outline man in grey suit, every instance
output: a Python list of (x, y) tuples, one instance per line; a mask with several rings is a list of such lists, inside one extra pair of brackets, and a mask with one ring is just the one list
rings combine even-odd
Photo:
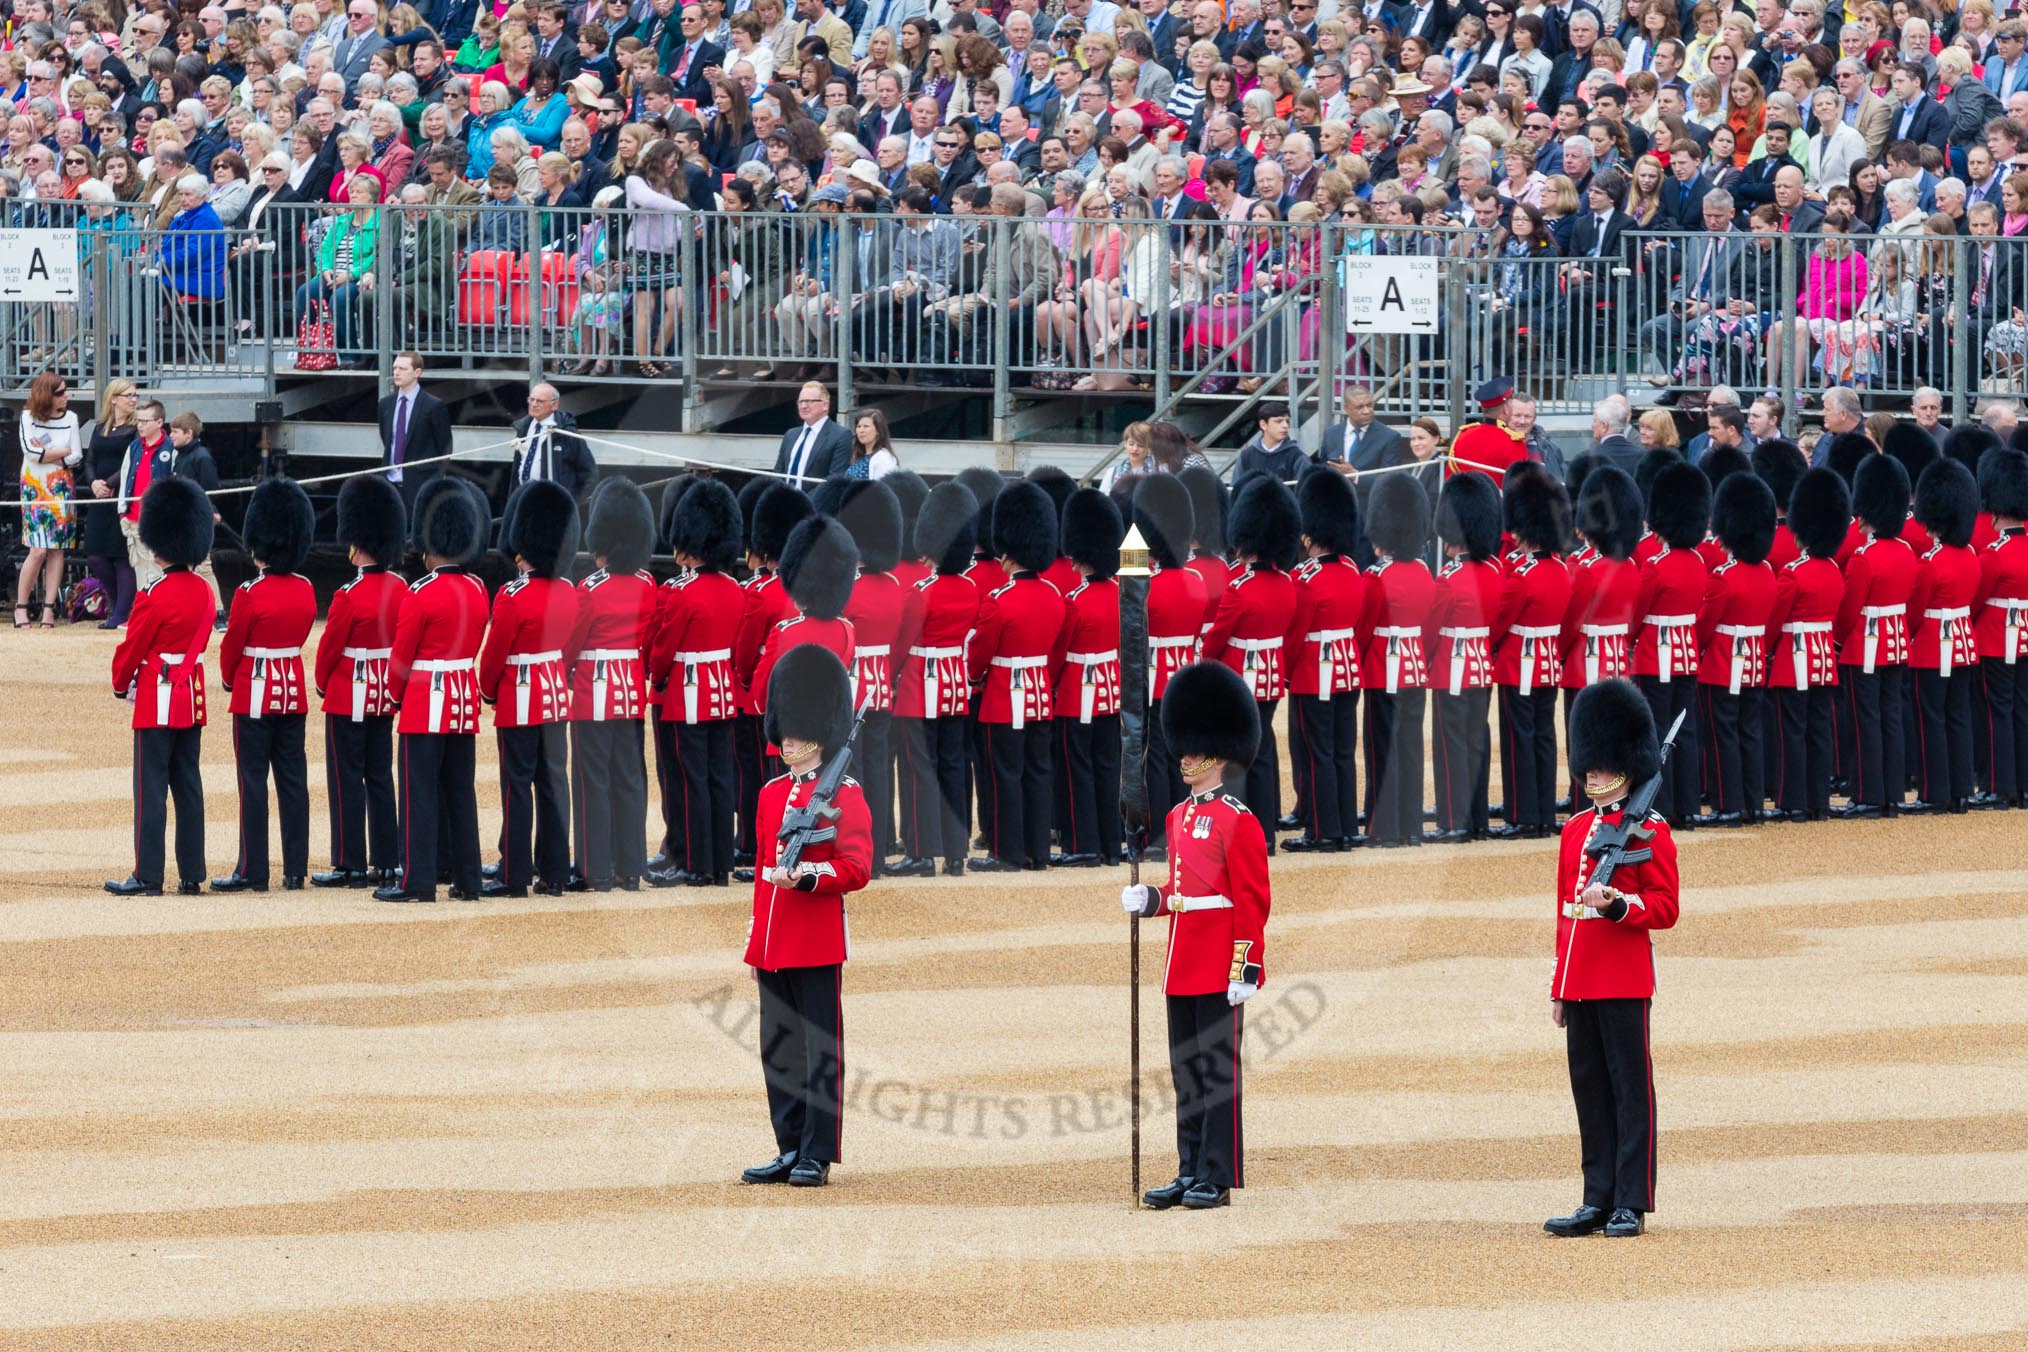
[(360, 77), (367, 73), (370, 59), (374, 53), (391, 45), (377, 30), (378, 6), (371, 0), (350, 0), (347, 9), (347, 32), (335, 45), (332, 58), (332, 69), (344, 79), (348, 91), (355, 88)]
[(1707, 194), (1701, 206), (1705, 234), (1676, 242), (1682, 254), (1679, 279), (1670, 296), (1667, 310), (1642, 324), (1637, 337), (1639, 349), (1652, 357), (1659, 371), (1648, 378), (1657, 388), (1671, 383), (1671, 373), (1682, 356), (1686, 332), (1691, 321), (1727, 305), (1736, 257), (1742, 249), (1753, 247), (1746, 235), (1733, 229), (1735, 202), (1730, 193), (1716, 188)]
[(802, 387), (797, 398), (799, 423), (784, 433), (774, 468), (791, 486), (801, 489), (844, 471), (851, 462), (851, 434), (840, 424), (830, 418), (831, 400), (827, 388), (815, 382), (809, 382)]
[(1610, 464), (1633, 475), (1643, 452), (1626, 436), (1632, 420), (1631, 406), (1625, 395), (1613, 394), (1595, 404), (1591, 419), (1591, 428), (1595, 441), (1589, 452), (1601, 464)]

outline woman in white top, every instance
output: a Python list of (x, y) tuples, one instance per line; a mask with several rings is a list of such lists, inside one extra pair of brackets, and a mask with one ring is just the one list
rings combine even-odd
[(1145, 198), (1131, 195), (1117, 201), (1115, 230), (1119, 233), (1118, 268), (1108, 281), (1094, 277), (1084, 282), (1084, 320), (1090, 344), (1092, 373), (1074, 384), (1080, 390), (1123, 390), (1130, 387), (1125, 350), (1130, 345), (1137, 317), (1145, 307), (1152, 304), (1158, 288), (1157, 274), (1168, 266), (1159, 228), (1153, 225), (1152, 209)]
[(883, 412), (876, 408), (867, 408), (855, 414), (852, 421), (853, 431), (852, 459), (844, 471), (845, 477), (878, 480), (900, 468), (898, 458), (894, 450), (888, 423)]
[(1838, 90), (1830, 86), (1822, 86), (1812, 94), (1811, 105), (1820, 133), (1809, 138), (1807, 145), (1809, 162), (1806, 171), (1806, 186), (1819, 193), (1827, 192), (1831, 186), (1849, 183), (1852, 166), (1869, 155), (1865, 137), (1842, 121), (1844, 98)]
[(83, 459), (78, 420), (68, 408), (68, 387), (60, 375), (45, 370), (32, 383), (20, 422), (22, 450), (21, 490), (23, 542), (28, 552), (19, 574), (13, 627), (27, 628), (29, 606), (37, 576), (42, 578), (44, 599), (40, 623), (42, 629), (54, 628), (65, 551), (75, 543), (77, 524), (72, 502), (75, 468)]

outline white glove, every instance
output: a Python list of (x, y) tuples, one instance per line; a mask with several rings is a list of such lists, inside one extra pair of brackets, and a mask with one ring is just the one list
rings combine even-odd
[(1229, 1006), (1239, 1006), (1258, 992), (1258, 985), (1251, 982), (1228, 982), (1227, 997)]
[(1153, 887), (1145, 884), (1129, 884), (1122, 888), (1120, 899), (1124, 912), (1131, 916), (1152, 916), (1159, 905), (1159, 895)]

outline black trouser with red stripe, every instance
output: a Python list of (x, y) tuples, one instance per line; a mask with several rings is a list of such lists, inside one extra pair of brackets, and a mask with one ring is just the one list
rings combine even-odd
[(1366, 808), (1368, 835), (1372, 841), (1421, 841), (1422, 829), (1423, 733), (1427, 692), (1418, 688), (1389, 693), (1371, 688), (1365, 692), (1365, 726)]
[(624, 882), (638, 881), (645, 867), (647, 797), (642, 724), (640, 719), (582, 720), (571, 722), (571, 770), (577, 869), (589, 886), (600, 891), (618, 879)]
[(930, 859), (941, 857), (948, 863), (963, 864), (969, 852), (969, 800), (967, 792), (968, 717), (963, 714), (935, 719), (899, 718), (894, 722), (900, 756), (899, 794), (900, 814), (898, 821), (901, 850), (909, 858)]
[(842, 1110), (844, 1075), (841, 964), (756, 971), (760, 1006), (760, 1049), (769, 1106), (778, 1152), (834, 1163), (842, 1159)]
[(1259, 821), (1270, 855), (1275, 854), (1278, 824), (1281, 813), (1279, 754), (1272, 722), (1280, 700), (1256, 701), (1260, 737), (1256, 755), (1246, 770), (1241, 791), (1242, 798)]
[(163, 885), (168, 802), (173, 796), (176, 820), (175, 848), (180, 882), (202, 884), (206, 876), (203, 787), (199, 768), (202, 727), (134, 729), (133, 788), (135, 819), (134, 878), (153, 887)]
[(1743, 683), (1738, 695), (1731, 694), (1728, 686), (1701, 683), (1698, 719), (1707, 732), (1710, 802), (1715, 813), (1759, 813), (1765, 800), (1761, 741), (1763, 690)]
[(393, 716), (366, 716), (355, 722), (349, 715), (326, 715), (327, 797), (334, 868), (352, 872), (399, 867), (400, 855), (393, 761)]
[(1051, 815), (1051, 720), (1042, 720), (1017, 729), (1006, 723), (979, 722), (980, 745), (985, 761), (978, 784), (989, 853), (1008, 865), (1047, 864), (1050, 853)]
[(1226, 1188), (1243, 1188), (1242, 1062), (1243, 1006), (1230, 1005), (1223, 990), (1212, 994), (1166, 997), (1172, 1078), (1176, 1101), (1179, 1176)]
[(1305, 836), (1313, 841), (1346, 838), (1357, 835), (1357, 744), (1359, 691), (1340, 692), (1327, 701), (1316, 695), (1299, 694), (1291, 696), (1290, 748), (1297, 802), (1296, 813), (1303, 820)]
[(1679, 826), (1696, 814), (1700, 800), (1700, 779), (1699, 730), (1694, 704), (1697, 682), (1694, 675), (1673, 677), (1668, 683), (1653, 675), (1638, 676), (1637, 683), (1650, 706), (1658, 739), (1665, 736), (1678, 714), (1689, 711), (1674, 743), (1654, 805), (1673, 826)]
[(1524, 695), (1518, 686), (1499, 686), (1499, 705), (1502, 724), (1503, 769), (1512, 769), (1504, 784), (1508, 822), (1517, 827), (1554, 828), (1557, 781), (1557, 745), (1555, 719), (1559, 687), (1537, 686)]
[(761, 731), (761, 719), (753, 715), (741, 714), (732, 720), (738, 821), (736, 847), (739, 854), (756, 856), (756, 820), (758, 794), (761, 786), (772, 776), (767, 773), (766, 743)]
[(1905, 796), (1906, 778), (1903, 710), (1907, 669), (1900, 664), (1878, 666), (1873, 673), (1866, 673), (1861, 665), (1841, 664), (1840, 683), (1844, 690), (1847, 720), (1855, 735), (1851, 796), (1853, 802), (1868, 805), (1899, 805)]
[(694, 722), (670, 721), (674, 760), (669, 788), (673, 798), (670, 814), (672, 836), (666, 852), (691, 873), (717, 878), (731, 872), (735, 822), (736, 777), (731, 719)]
[(1118, 860), (1122, 838), (1120, 807), (1121, 747), (1119, 714), (1095, 714), (1088, 724), (1075, 717), (1057, 717), (1057, 759), (1062, 777), (1060, 797), (1064, 799), (1068, 820), (1063, 849), (1069, 854), (1099, 854), (1108, 864)]
[(255, 718), (248, 715), (233, 715), (234, 750), (239, 794), (239, 853), (235, 873), (259, 886), (270, 880), (267, 798), (267, 780), (272, 773), (280, 821), (285, 878), (304, 878), (308, 871), (310, 811), (305, 750), (305, 715), (300, 713)]
[(1654, 1210), (1657, 1132), (1649, 1031), (1649, 999), (1597, 999), (1563, 1001), (1569, 1074), (1580, 1132), (1585, 1205), (1611, 1210), (1623, 1208), (1645, 1213)]
[(2000, 658), (1986, 658), (1980, 664), (1985, 701), (1985, 715), (1992, 767), (1992, 791), (2000, 798), (2012, 802), (2020, 800), (2024, 790), (2023, 774), (2028, 772), (2028, 660), (2010, 664)]
[(1918, 711), (1918, 795), (1925, 803), (1949, 807), (1969, 798), (1974, 788), (1972, 749), (1972, 684), (1975, 672), (1958, 667), (1947, 677), (1934, 668), (1916, 668), (1913, 677)]
[(1441, 831), (1463, 830), (1482, 838), (1489, 829), (1490, 728), (1488, 723), (1491, 688), (1465, 689), (1452, 697), (1445, 689), (1436, 693), (1433, 700), (1435, 724), (1432, 746), (1435, 762), (1436, 822)]
[(543, 885), (561, 888), (569, 882), (570, 846), (570, 798), (567, 759), (568, 725), (560, 721), (529, 726), (496, 728), (500, 762), (503, 817), (501, 883), (513, 888), (526, 888), (539, 879)]
[(478, 897), (482, 881), (475, 784), (475, 735), (424, 733), (399, 735), (402, 860), (404, 887), (418, 894), (434, 894), (440, 854), (452, 863), (452, 884), (468, 896)]
[(874, 851), (872, 866), (877, 874), (883, 867), (888, 849), (894, 838), (894, 753), (892, 747), (892, 711), (870, 709), (864, 712), (850, 762), (850, 773), (859, 783), (868, 806)]
[(1787, 688), (1772, 691), (1780, 746), (1778, 804), (1784, 812), (1802, 811), (1813, 820), (1822, 820), (1828, 815), (1834, 754), (1833, 713), (1839, 701), (1836, 687), (1819, 685), (1806, 690)]

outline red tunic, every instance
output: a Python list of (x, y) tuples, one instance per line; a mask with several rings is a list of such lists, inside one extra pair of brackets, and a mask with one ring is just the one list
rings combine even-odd
[(1057, 589), (1060, 595), (1066, 596), (1084, 581), (1083, 577), (1077, 572), (1075, 563), (1066, 556), (1060, 556), (1041, 573), (1042, 579)]
[(398, 622), (388, 669), (390, 688), (400, 691), (399, 734), (476, 734), (479, 721), (479, 689), (474, 667), (486, 628), (489, 606), (484, 586), (475, 576), (453, 565), (426, 574), (412, 585)]
[(564, 651), (571, 682), (570, 720), (598, 722), (643, 719), (647, 708), (645, 664), (659, 607), (658, 585), (647, 571), (619, 575), (600, 568), (578, 584), (577, 618)]
[(745, 616), (740, 585), (720, 571), (702, 570), (685, 574), (674, 587), (664, 585), (654, 637), (647, 660), (646, 677), (661, 716), (666, 722), (692, 724), (728, 720), (739, 712), (739, 690), (735, 674), (735, 648)]
[(1474, 561), (1459, 557), (1448, 562), (1436, 577), (1433, 603), (1424, 635), (1424, 650), (1433, 656), (1432, 675), (1436, 686), (1456, 695), (1467, 689), (1485, 689), (1492, 685), (1491, 638), (1493, 623), (1499, 612), (1505, 577), (1497, 561)]
[(1365, 616), (1369, 583), (1355, 563), (1337, 555), (1306, 560), (1293, 574), (1297, 601), (1283, 650), (1292, 659), (1288, 672), (1289, 693), (1330, 699), (1332, 695), (1358, 690), (1362, 684), (1359, 625)]
[(752, 692), (758, 713), (765, 713), (768, 683), (775, 665), (789, 649), (808, 643), (816, 643), (828, 648), (837, 655), (849, 673), (854, 668), (856, 637), (851, 624), (843, 619), (827, 620), (793, 614), (776, 625), (769, 635), (755, 669)]
[(855, 634), (853, 697), (855, 710), (890, 711), (893, 701), (893, 676), (900, 663), (896, 647), (902, 633), (908, 597), (901, 583), (890, 573), (860, 573), (844, 613)]
[(1201, 659), (1222, 662), (1245, 679), (1258, 702), (1278, 701), (1286, 691), (1286, 665), (1289, 655), (1282, 650), (1296, 609), (1296, 586), (1291, 576), (1269, 565), (1255, 563), (1234, 574), (1218, 602), (1213, 623), (1203, 638)]
[(1840, 663), (1872, 673), (1877, 666), (1906, 664), (1908, 657), (1907, 603), (1914, 589), (1919, 562), (1911, 548), (1900, 539), (1870, 538), (1853, 553), (1846, 567), (1846, 584), (1837, 622)]
[(1210, 595), (1203, 571), (1192, 567), (1166, 568), (1156, 566), (1151, 575), (1148, 592), (1149, 700), (1162, 699), (1172, 674), (1193, 661), (1200, 646), (1207, 612), (1211, 610)]
[(1630, 675), (1636, 628), (1641, 618), (1640, 603), (1641, 569), (1630, 560), (1617, 560), (1591, 550), (1581, 560), (1574, 555), (1570, 567), (1571, 588), (1569, 603), (1563, 616), (1561, 645), (1562, 687), (1579, 690), (1600, 680)]
[(1833, 560), (1804, 556), (1786, 566), (1778, 576), (1768, 619), (1769, 636), (1781, 635), (1778, 645), (1771, 641), (1768, 686), (1777, 689), (1806, 689), (1837, 684), (1835, 626), (1844, 588), (1844, 576)]
[(202, 655), (213, 631), (216, 605), (210, 586), (193, 572), (178, 565), (137, 595), (126, 631), (114, 654), (110, 679), (116, 695), (133, 701), (132, 728), (142, 729), (203, 727), (206, 717)]
[(1198, 575), (1205, 583), (1205, 612), (1198, 631), (1201, 637), (1209, 631), (1225, 592), (1237, 570), (1221, 557), (1207, 553), (1198, 553), (1183, 566)]
[(1596, 826), (1617, 824), (1622, 814), (1619, 810), (1602, 816), (1594, 806), (1575, 813), (1562, 828), (1556, 891), (1556, 958), (1550, 995), (1557, 1000), (1618, 999), (1650, 999), (1655, 989), (1655, 975), (1649, 931), (1672, 928), (1679, 908), (1677, 854), (1668, 825), (1659, 814), (1649, 813), (1651, 860), (1616, 867), (1608, 885), (1629, 897), (1627, 914), (1618, 922), (1582, 913), (1578, 900), (1588, 885), (1596, 861), (1583, 851)]
[(1036, 574), (1025, 571), (984, 598), (967, 649), (968, 670), (984, 683), (978, 714), (980, 723), (1008, 724), (1017, 730), (1053, 717), (1049, 656), (1064, 622), (1064, 597)]
[(753, 689), (753, 677), (763, 646), (777, 624), (796, 615), (795, 605), (773, 571), (761, 570), (744, 584), (741, 616), (734, 645), (735, 677), (739, 712), (749, 715), (760, 714), (765, 692)]
[(393, 715), (399, 703), (388, 679), (388, 664), (400, 614), (410, 593), (407, 584), (385, 566), (362, 567), (355, 579), (338, 589), (331, 603), (314, 661), (314, 681), (326, 714), (359, 722), (367, 718)]
[(1530, 458), (1525, 440), (1499, 420), (1487, 420), (1472, 424), (1461, 431), (1453, 441), (1445, 467), (1445, 479), (1466, 471), (1475, 470), (1487, 474), (1497, 487), (1503, 485), (1505, 473), (1515, 464)]
[(1773, 543), (1766, 561), (1771, 569), (1779, 575), (1788, 565), (1803, 555), (1801, 549), (1788, 525), (1783, 521), (1777, 524)]
[(1112, 579), (1083, 579), (1066, 595), (1063, 623), (1051, 654), (1055, 678), (1054, 705), (1057, 717), (1089, 724), (1093, 718), (1119, 713), (1121, 704), (1120, 625), (1120, 597), (1118, 583)]
[(976, 584), (966, 574), (933, 574), (919, 581), (911, 594), (905, 624), (910, 635), (909, 649), (901, 666), (894, 701), (895, 716), (909, 718), (939, 718), (963, 715), (969, 711), (969, 678), (964, 645), (978, 617), (979, 597)]
[(577, 619), (577, 592), (571, 582), (525, 574), (501, 588), (494, 601), (492, 624), (480, 659), (478, 680), (480, 693), (494, 708), (495, 728), (515, 728), (567, 721), (570, 715), (571, 685), (564, 654)]
[(844, 904), (845, 894), (862, 889), (869, 880), (873, 846), (869, 811), (858, 783), (847, 776), (833, 802), (838, 812), (835, 839), (809, 845), (801, 858), (819, 871), (814, 891), (779, 887), (765, 880), (768, 870), (775, 866), (781, 848), (778, 833), (786, 809), (807, 804), (817, 779), (814, 773), (798, 779), (781, 774), (761, 787), (758, 800), (758, 850), (752, 911), (743, 960), (749, 966), (768, 971), (839, 964), (849, 957), (849, 937)]
[(1571, 588), (1569, 570), (1561, 559), (1543, 550), (1522, 561), (1507, 577), (1494, 627), (1494, 683), (1515, 688), (1524, 696), (1546, 689), (1554, 690), (1561, 681), (1560, 651), (1563, 616), (1569, 605)]
[(1366, 646), (1362, 660), (1365, 688), (1393, 694), (1400, 690), (1425, 688), (1430, 682), (1421, 629), (1434, 604), (1437, 583), (1421, 560), (1383, 560), (1367, 570), (1369, 579), (1367, 618), (1363, 627)]
[(1983, 551), (2001, 537), (1994, 518), (1990, 512), (1982, 510), (1976, 514), (1974, 532), (1969, 545), (1976, 551)]
[(933, 575), (935, 570), (929, 562), (921, 559), (901, 559), (890, 572), (905, 589), (913, 590), (919, 583)]
[(1666, 546), (1661, 537), (1651, 531), (1644, 531), (1637, 543), (1631, 559), (1638, 566), (1644, 568), (1653, 562), (1664, 550)]
[(1994, 542), (1980, 552), (1980, 583), (1976, 598), (1975, 625), (1980, 658), (2015, 662), (2028, 655), (2028, 530), (2016, 525), (1997, 534)]
[(1912, 625), (1910, 664), (1914, 669), (1935, 670), (1945, 676), (1978, 660), (1973, 608), (1980, 582), (1979, 558), (1970, 547), (1933, 544), (1920, 557), (1916, 585), (1909, 602)]
[(1659, 677), (1663, 682), (1697, 675), (1697, 621), (1708, 579), (1706, 566), (1696, 550), (1673, 550), (1664, 544), (1642, 571), (1636, 608), (1640, 616), (1640, 632), (1636, 635), (1633, 671), (1638, 676)]
[(300, 575), (265, 572), (238, 587), (220, 650), (221, 682), (230, 694), (230, 713), (255, 717), (302, 714), (308, 710), (308, 693), (301, 650), (315, 621), (317, 608), (312, 584)]
[(1742, 689), (1764, 686), (1767, 681), (1768, 629), (1777, 582), (1773, 570), (1764, 562), (1755, 565), (1740, 562), (1728, 553), (1710, 576), (1698, 623), (1699, 660), (1698, 683), (1725, 687), (1736, 696)]
[(1171, 870), (1166, 885), (1161, 886), (1161, 911), (1171, 916), (1163, 989), (1171, 996), (1223, 994), (1247, 963), (1260, 966), (1260, 987), (1266, 987), (1264, 931), (1270, 910), (1271, 896), (1265, 839), (1259, 822), (1240, 800), (1219, 790), (1193, 795), (1170, 809), (1165, 820)]

